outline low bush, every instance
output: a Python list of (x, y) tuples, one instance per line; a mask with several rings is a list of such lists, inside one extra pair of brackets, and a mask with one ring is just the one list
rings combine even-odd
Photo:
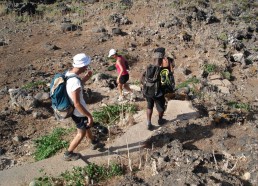
[(26, 90), (30, 89), (39, 88), (41, 86), (45, 87), (46, 86), (46, 82), (42, 81), (35, 81), (37, 82), (32, 82), (25, 84), (22, 88), (22, 89), (26, 89)]
[(115, 122), (120, 119), (119, 118), (121, 113), (123, 114), (128, 113), (132, 113), (132, 114), (136, 112), (136, 106), (132, 104), (127, 104), (121, 105), (116, 104), (112, 105), (108, 105), (103, 107), (101, 107), (99, 111), (93, 111), (93, 115), (94, 121), (101, 123), (105, 125), (110, 125)]
[(88, 183), (93, 183), (95, 184), (101, 181), (103, 181), (115, 176), (119, 176), (123, 175), (125, 171), (122, 169), (124, 168), (119, 165), (115, 163), (114, 163), (109, 166), (99, 165), (93, 164), (95, 163), (91, 163), (84, 167), (73, 167), (72, 171), (67, 171), (63, 172), (60, 176), (56, 178), (44, 175), (44, 176), (37, 178), (34, 179), (35, 184), (38, 186), (46, 186), (57, 185), (84, 186), (90, 184)]
[(204, 67), (204, 73), (209, 73), (207, 74), (214, 72), (216, 72), (218, 70), (218, 66), (214, 64), (205, 64)]
[(181, 83), (176, 86), (176, 89), (179, 89), (184, 87), (188, 87), (190, 83), (191, 84), (195, 84), (200, 82), (199, 81), (196, 77), (192, 77), (194, 78), (191, 78)]
[(237, 102), (233, 101), (229, 102), (226, 104), (232, 108), (237, 109), (242, 109), (246, 111), (249, 111), (250, 109), (250, 105), (246, 103)]
[(61, 149), (68, 147), (68, 141), (63, 140), (62, 137), (67, 134), (71, 132), (73, 129), (56, 128), (51, 134), (43, 136), (38, 139), (35, 140), (36, 150), (34, 154), (35, 160), (37, 160), (37, 161), (45, 159), (52, 156), (53, 155)]

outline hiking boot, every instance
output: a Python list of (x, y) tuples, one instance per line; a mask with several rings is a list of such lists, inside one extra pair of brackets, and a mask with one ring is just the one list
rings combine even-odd
[(79, 153), (69, 152), (68, 151), (64, 153), (63, 159), (66, 161), (75, 161), (79, 159), (80, 158), (80, 154)]
[(155, 127), (151, 124), (148, 124), (147, 127), (148, 130), (152, 131), (154, 128)]
[(166, 122), (166, 120), (162, 118), (159, 118), (158, 121), (158, 125), (160, 125), (160, 126), (165, 124)]

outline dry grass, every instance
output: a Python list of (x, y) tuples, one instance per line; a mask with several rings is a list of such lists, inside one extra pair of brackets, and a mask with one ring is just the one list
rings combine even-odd
[(6, 13), (6, 6), (0, 3), (0, 16), (4, 16)]

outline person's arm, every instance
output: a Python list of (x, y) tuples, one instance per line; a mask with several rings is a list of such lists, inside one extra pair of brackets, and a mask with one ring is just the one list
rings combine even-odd
[(83, 85), (86, 81), (88, 81), (92, 75), (92, 71), (88, 71), (86, 75), (83, 77), (81, 81)]
[(88, 118), (88, 125), (91, 126), (93, 125), (93, 118), (91, 114), (86, 110), (80, 102), (80, 94), (81, 88), (79, 88), (77, 89), (71, 93), (71, 97), (74, 103), (74, 106), (80, 113)]
[(117, 83), (119, 83), (119, 80), (122, 75), (122, 74), (124, 71), (124, 70), (121, 63), (121, 59), (117, 59), (117, 64), (120, 69), (120, 73), (118, 75), (117, 79)]
[(174, 64), (174, 59), (173, 58), (169, 58), (168, 60), (170, 67), (171, 72), (174, 72), (175, 62)]

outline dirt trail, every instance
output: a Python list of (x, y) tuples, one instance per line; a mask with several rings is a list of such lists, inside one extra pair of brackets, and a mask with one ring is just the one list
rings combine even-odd
[[(102, 152), (95, 151), (88, 149), (81, 151), (82, 157), (80, 160), (76, 161), (66, 162), (62, 160), (62, 154), (37, 162), (16, 167), (6, 170), (0, 172), (1, 186), (18, 185), (24, 185), (30, 183), (33, 179), (33, 178), (42, 176), (42, 171), (49, 175), (56, 176), (63, 172), (67, 170), (71, 170), (73, 166), (84, 166), (90, 162), (107, 163), (108, 159), (110, 160), (115, 159), (118, 153), (120, 155), (128, 152), (127, 145), (131, 153), (138, 151), (141, 146), (142, 146), (142, 142), (146, 141), (156, 130), (160, 130), (158, 126), (156, 126), (154, 131), (150, 131), (146, 130), (145, 112), (140, 110), (134, 117), (136, 124), (128, 128), (126, 132), (121, 136), (115, 139), (111, 144), (106, 147), (110, 149), (108, 155), (108, 151)], [(164, 118), (168, 120), (167, 124), (171, 123), (172, 121), (179, 120), (189, 119), (189, 117), (198, 116), (197, 111), (192, 107), (190, 102), (185, 101), (172, 100), (168, 102), (168, 106)], [(157, 113), (154, 111), (153, 121), (155, 121)]]

